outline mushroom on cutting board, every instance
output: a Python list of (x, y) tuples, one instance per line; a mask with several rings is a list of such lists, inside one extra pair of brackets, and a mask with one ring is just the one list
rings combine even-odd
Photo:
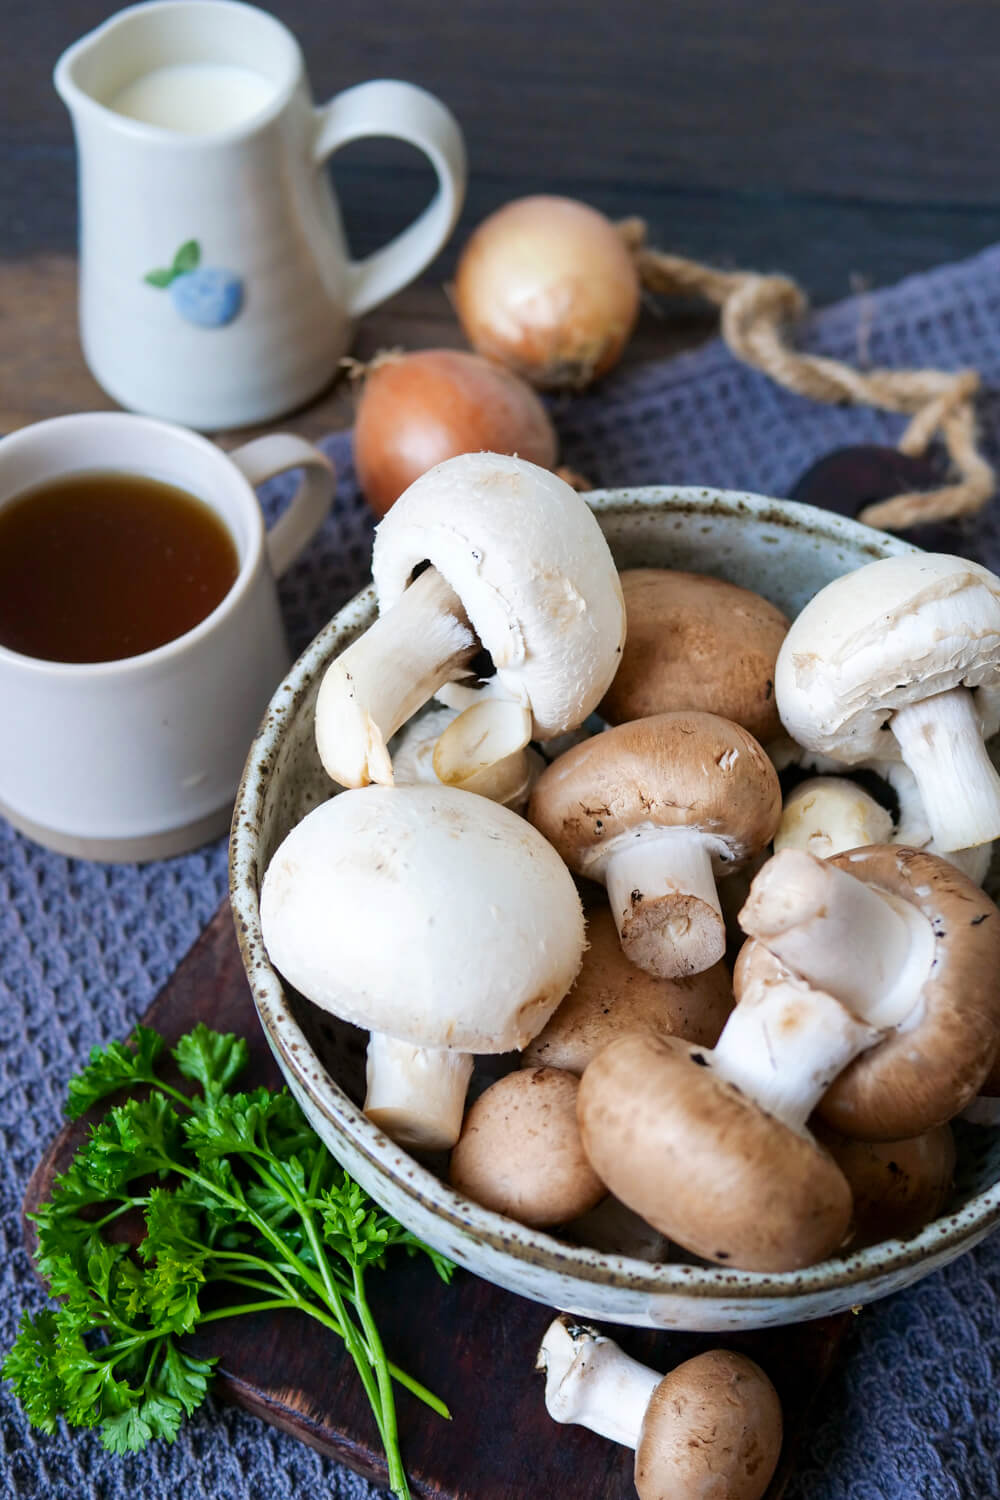
[(719, 961), (726, 947), (715, 877), (729, 874), (754, 857), (772, 838), (780, 817), (780, 790), (775, 770), (759, 743), (740, 726), (712, 714), (686, 711), (654, 716), (615, 727), (572, 748), (548, 766), (534, 787), (526, 814), (577, 874), (605, 883), (623, 948), (632, 962), (651, 973), (668, 978), (700, 972)]
[(774, 691), (775, 662), (789, 624), (783, 613), (758, 594), (723, 580), (689, 572), (645, 568), (624, 571), (620, 574), (627, 616), (627, 637), (620, 667), (598, 711), (611, 723), (618, 724), (676, 709), (695, 709), (710, 712), (738, 723), (764, 744), (781, 732)]
[(600, 700), (617, 669), (625, 634), (624, 606), (614, 562), (597, 521), (583, 499), (561, 478), (524, 460), (480, 452), (450, 459), (424, 474), (405, 491), (376, 530), (371, 566), (381, 614), (376, 622), (329, 665), (316, 702), (316, 740), (322, 764), (333, 779), (348, 787), (393, 781), (388, 739), (432, 696), (459, 710), (481, 705), (476, 733), (470, 737), (461, 718), (446, 731), (437, 753), (451, 785), (482, 769), (481, 752), (486, 739), (493, 760), (516, 753), (532, 739), (545, 740), (580, 725)]
[(666, 980), (650, 974), (631, 962), (623, 952), (612, 913), (606, 905), (587, 911), (587, 946), (577, 980), (548, 1022), (522, 1052), (522, 1066), (550, 1066), (580, 1075), (593, 1056), (614, 1037), (627, 1031), (641, 1029), (660, 1035), (677, 1035), (704, 1046), (714, 1045), (733, 1006), (732, 983), (724, 962), (718, 963), (696, 975)]
[(877, 1040), (878, 1033), (854, 1019), (836, 1000), (785, 974), (744, 991), (713, 1051), (676, 1039), (635, 1032), (619, 1037), (596, 1055), (581, 1077), (578, 1111), (584, 1150), (608, 1189), (672, 1241), (706, 1260), (751, 1271), (788, 1271), (811, 1265), (838, 1249), (847, 1234), (851, 1216), (851, 1192), (841, 1171), (805, 1128), (815, 1104), (846, 1061)]
[(865, 1142), (842, 1136), (819, 1120), (813, 1125), (814, 1133), (841, 1168), (851, 1188), (854, 1205), (852, 1232), (844, 1250), (851, 1252), (890, 1238), (909, 1239), (941, 1213), (952, 1189), (956, 1156), (952, 1131), (947, 1123), (916, 1137), (890, 1142)]
[[(802, 748), (785, 735), (766, 748), (781, 777), (795, 766), (819, 773), (794, 785), (785, 798), (781, 824), (774, 840), (775, 852), (785, 847), (803, 848), (824, 858), (869, 843), (893, 843), (940, 855), (980, 885), (985, 881), (991, 861), (993, 844), (986, 843), (962, 850), (944, 851), (934, 842), (914, 775), (902, 761), (868, 761), (847, 767), (828, 756)], [(879, 794), (872, 797), (862, 779)]]
[(556, 1422), (579, 1424), (636, 1452), (634, 1479), (639, 1500), (761, 1500), (776, 1469), (782, 1442), (782, 1410), (775, 1388), (761, 1368), (745, 1356), (723, 1349), (711, 1350), (686, 1361), (664, 1376), (638, 1363), (596, 1330), (564, 1315), (549, 1325), (539, 1349), (535, 1368), (545, 1373), (545, 1407)]
[(313, 1003), (373, 1033), (369, 1048), (366, 1114), (397, 1142), (424, 1149), (449, 1147), (458, 1138), (473, 1055), (521, 1049), (544, 1024), (577, 975), (584, 945), (584, 917), (574, 882), (556, 854), (523, 818), (488, 799), (452, 788), (413, 785), (346, 791), (313, 810), (288, 834), (270, 861), (261, 891), (261, 929), (271, 960), (283, 977)]
[[(917, 1135), (952, 1118), (972, 1100), (990, 1070), (1000, 1044), (1000, 913), (990, 898), (942, 857), (896, 846), (872, 845), (823, 860), (791, 848), (775, 855), (756, 876), (740, 918), (744, 930), (804, 981), (837, 997), (859, 1019), (887, 1034), (883, 1040), (843, 1070), (821, 1101), (822, 1117), (845, 1135), (874, 1140), (893, 1140)], [(736, 985), (750, 963), (766, 965), (766, 958), (743, 952), (737, 964)]]
[(1000, 837), (1000, 779), (984, 747), (984, 737), (996, 732), (1000, 717), (1000, 579), (981, 566), (956, 556), (915, 552), (876, 561), (831, 582), (810, 601), (793, 623), (778, 655), (775, 681), (779, 713), (787, 730), (798, 743), (847, 763), (901, 758), (915, 775), (934, 840), (942, 851), (965, 849)]
[[(447, 776), (439, 776), (434, 763), (442, 737), (460, 716), (458, 709), (437, 707), (410, 720), (390, 744), (394, 784), (422, 783), (431, 785), (448, 784)], [(485, 763), (465, 777), (461, 789), (472, 791), (520, 811), (526, 803), (533, 785), (545, 764), (539, 753), (529, 746), (495, 761), (485, 757)], [(475, 734), (475, 720), (481, 716), (481, 705), (475, 705), (462, 714), (465, 732)]]
[(481, 1205), (532, 1227), (546, 1227), (565, 1223), (591, 1210), (607, 1193), (587, 1159), (581, 1143), (576, 1114), (578, 1079), (572, 1074), (549, 1066), (509, 1073), (488, 1087), (468, 1110), (459, 1140), (451, 1154), (450, 1179), (452, 1186)]

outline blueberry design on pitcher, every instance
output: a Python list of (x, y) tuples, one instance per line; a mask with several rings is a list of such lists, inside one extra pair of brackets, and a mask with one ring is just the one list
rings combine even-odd
[(144, 276), (145, 282), (158, 289), (168, 290), (173, 307), (179, 316), (188, 322), (204, 328), (222, 327), (233, 321), (241, 310), (244, 292), (242, 279), (238, 274), (226, 268), (201, 266), (201, 248), (198, 240), (188, 240), (177, 250), (170, 267), (154, 269)]

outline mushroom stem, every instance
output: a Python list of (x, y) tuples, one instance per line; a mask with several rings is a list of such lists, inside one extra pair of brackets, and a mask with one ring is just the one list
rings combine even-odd
[(602, 857), (598, 868), (603, 874), (623, 950), (632, 962), (658, 977), (671, 978), (700, 972), (718, 961), (725, 952), (725, 930), (711, 862), (712, 841), (693, 828), (644, 828), (626, 834)]
[(911, 904), (803, 851), (787, 849), (775, 855), (754, 878), (747, 901), (739, 915), (740, 925), (814, 988), (831, 994), (861, 1019), (881, 1030), (902, 1023), (913, 1007), (930, 972), (935, 952), (935, 937), (928, 919)]
[(944, 852), (970, 848), (1000, 837), (1000, 779), (986, 751), (981, 726), (970, 690), (959, 686), (896, 710), (889, 723), (905, 762), (915, 777), (935, 844)]
[(836, 1076), (857, 1055), (880, 1040), (880, 1032), (858, 1020), (836, 999), (789, 976), (785, 981), (758, 985), (744, 993), (731, 1015), (709, 1059), (714, 1072), (755, 1101), (760, 1108), (803, 1135), (807, 1119)]
[(541, 1342), (535, 1367), (546, 1374), (545, 1403), (550, 1416), (557, 1422), (579, 1424), (612, 1441), (634, 1449), (638, 1446), (643, 1420), (651, 1398), (663, 1376), (627, 1356), (614, 1342), (601, 1335), (594, 1329), (561, 1315), (551, 1323)]
[(1000, 1097), (980, 1094), (971, 1101), (961, 1113), (961, 1119), (972, 1124), (989, 1127), (995, 1127), (1000, 1125)]
[(377, 1032), (370, 1033), (366, 1063), (367, 1090), (364, 1111), (368, 1118), (398, 1144), (417, 1150), (448, 1150), (457, 1142), (462, 1129), (465, 1101), (474, 1061), (472, 1054), (455, 1051), (418, 1047)]
[(328, 775), (345, 787), (358, 788), (373, 782), (393, 784), (392, 765), (386, 746), (389, 739), (442, 685), (468, 674), (469, 665), (480, 646), (458, 596), (436, 568), (428, 568), (411, 583), (397, 603), (331, 663), (323, 678), (316, 701), (315, 730), (319, 756)]
[(526, 749), (531, 738), (532, 716), (526, 705), (509, 700), (491, 698), (472, 705), (451, 722), (439, 737), (433, 752), (433, 769), (440, 781), (509, 805), (525, 795), (535, 773)]
[(802, 849), (821, 858), (827, 858), (843, 851), (874, 843), (888, 843), (892, 838), (892, 820), (888, 811), (859, 786), (846, 777), (821, 776), (808, 779), (798, 785), (785, 801), (780, 824), (774, 839), (775, 852), (788, 848)]

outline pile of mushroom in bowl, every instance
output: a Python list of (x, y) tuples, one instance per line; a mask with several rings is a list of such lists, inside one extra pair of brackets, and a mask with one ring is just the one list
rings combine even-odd
[(515, 1292), (586, 1318), (708, 1331), (793, 1322), (844, 1309), (905, 1286), (974, 1245), (1000, 1217), (1000, 1086), (1000, 913), (981, 888), (1000, 821), (1000, 782), (982, 742), (1000, 717), (1000, 582), (971, 562), (926, 555), (897, 539), (810, 507), (737, 493), (660, 487), (577, 496), (556, 477), (521, 461), (479, 454), (448, 461), (413, 484), (376, 531), (373, 580), (316, 638), (280, 686), (251, 750), (233, 818), (230, 893), (260, 1022), (294, 1095), (344, 1166), (404, 1224), (463, 1266)]

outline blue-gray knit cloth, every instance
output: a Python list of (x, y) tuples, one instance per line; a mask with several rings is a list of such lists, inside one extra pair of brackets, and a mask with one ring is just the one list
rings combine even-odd
[[(22, 1243), (19, 1206), (30, 1171), (59, 1126), (66, 1083), (93, 1045), (125, 1035), (197, 937), (224, 894), (227, 879), (224, 840), (190, 856), (141, 867), (90, 865), (40, 850), (0, 821), (0, 1120), (6, 1167), (0, 1183), (0, 1346), (10, 1345), (22, 1308), (44, 1303)], [(994, 1239), (908, 1291), (865, 1309), (852, 1350), (826, 1387), (787, 1500), (987, 1500), (1000, 1494), (1000, 1239)], [(691, 354), (612, 378), (592, 395), (555, 405), (565, 461), (605, 486), (666, 482), (729, 487), (783, 497), (804, 468), (831, 449), (858, 442), (894, 442), (902, 420), (873, 412), (812, 405), (737, 364), (718, 342)], [(240, 1411), (211, 1403), (185, 1425), (177, 1442), (120, 1459), (107, 1454), (89, 1430), (46, 1437), (31, 1430), (5, 1386), (2, 1397), (0, 1495), (46, 1500), (300, 1500), (313, 1496), (373, 1500), (377, 1492), (348, 1471)], [(968, 262), (910, 279), (893, 289), (840, 304), (816, 317), (804, 334), (805, 346), (841, 359), (891, 366), (977, 367), (989, 388), (980, 409), (989, 456), (1000, 461), (1000, 247)], [(340, 474), (337, 501), (317, 541), (282, 582), (282, 597), (292, 644), (298, 649), (363, 582), (369, 565), (371, 521), (354, 485), (348, 434), (326, 441)], [(999, 568), (998, 499), (988, 513), (961, 525), (961, 549)], [(282, 503), (285, 491), (275, 483), (263, 496), (269, 513)]]

